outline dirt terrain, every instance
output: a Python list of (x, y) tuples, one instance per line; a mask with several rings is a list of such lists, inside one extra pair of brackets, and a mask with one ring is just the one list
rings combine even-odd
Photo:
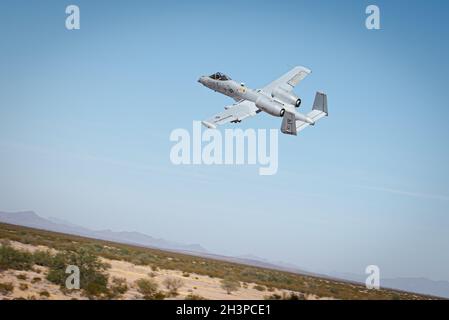
[[(248, 283), (236, 291), (229, 294), (221, 287), (221, 279), (197, 274), (184, 274), (180, 271), (161, 269), (155, 272), (150, 266), (140, 266), (124, 261), (105, 259), (100, 259), (111, 266), (108, 270), (110, 278), (116, 277), (126, 279), (128, 287), (128, 291), (119, 298), (122, 299), (142, 299), (142, 294), (140, 294), (135, 284), (136, 281), (143, 278), (152, 278), (161, 288), (164, 287), (164, 280), (168, 278), (173, 279), (180, 279), (182, 282), (182, 287), (178, 289), (178, 295), (169, 299), (185, 299), (186, 296), (193, 294), (200, 296), (206, 299), (217, 300), (263, 300), (268, 294), (288, 294), (292, 292), (288, 290), (281, 290), (277, 289), (270, 292), (253, 289), (258, 284), (252, 283)], [(68, 290), (63, 292), (59, 286), (52, 283), (44, 278), (48, 271), (47, 268), (35, 265), (32, 271), (26, 271), (8, 270), (0, 272), (0, 283), (12, 283), (15, 289), (9, 294), (0, 294), (0, 299), (15, 299), (19, 298), (32, 299), (54, 299), (58, 300), (79, 299), (87, 299), (77, 290)], [(37, 246), (22, 243), (15, 241), (11, 241), (9, 245), (18, 250), (32, 252), (48, 250), (56, 254), (56, 250), (41, 245)], [(317, 299), (312, 295), (308, 295), (307, 299)], [(41, 292), (48, 292), (49, 296), (42, 295)]]
[[(239, 300), (280, 299), (299, 300), (352, 299), (409, 299), (434, 299), (435, 297), (388, 289), (370, 290), (360, 284), (267, 268), (181, 253), (131, 245), (6, 224), (0, 223), (0, 299), (188, 299)], [(66, 282), (68, 275), (65, 268), (70, 265), (80, 266), (80, 289), (66, 289)]]

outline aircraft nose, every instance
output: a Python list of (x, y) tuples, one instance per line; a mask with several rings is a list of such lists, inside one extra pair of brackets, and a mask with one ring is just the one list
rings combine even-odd
[(206, 81), (205, 80), (206, 77), (205, 76), (201, 76), (198, 80), (198, 82), (204, 85), (205, 85)]

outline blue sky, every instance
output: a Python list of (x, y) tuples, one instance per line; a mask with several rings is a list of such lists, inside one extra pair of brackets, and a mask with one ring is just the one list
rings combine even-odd
[[(44, 216), (53, 216), (95, 229), (134, 230), (182, 243), (199, 243), (213, 252), (236, 255), (251, 254), (277, 261), (287, 261), (316, 272), (342, 272), (363, 273), (368, 264), (378, 264), (384, 277), (426, 277), (437, 280), (449, 280), (449, 169), (448, 46), (449, 28), (446, 15), (449, 5), (446, 1), (288, 1), (228, 1), (221, 3), (206, 1), (40, 1), (1, 1), (0, 16), (0, 211), (33, 210)], [(310, 108), (316, 89), (328, 92), (330, 116), (297, 137), (279, 135), (279, 167), (277, 175), (260, 177), (256, 166), (173, 166), (169, 160), (171, 130), (192, 127), (192, 121), (210, 117), (232, 101), (197, 84), (198, 76), (220, 71), (254, 88), (261, 87), (296, 65), (305, 65), (314, 71), (295, 91), (303, 98), (303, 113)], [(81, 11), (81, 31), (65, 30), (65, 6), (77, 3)], [(374, 3), (381, 9), (381, 30), (372, 31), (365, 29), (365, 7)], [(280, 120), (261, 114), (240, 124), (241, 128), (279, 128)]]

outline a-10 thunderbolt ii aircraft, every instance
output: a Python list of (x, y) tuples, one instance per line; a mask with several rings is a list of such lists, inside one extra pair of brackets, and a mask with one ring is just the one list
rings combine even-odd
[(237, 123), (248, 117), (253, 116), (263, 111), (273, 116), (279, 117), (283, 117), (281, 128), (281, 132), (293, 135), (310, 125), (314, 125), (321, 118), (328, 115), (327, 102), (327, 95), (321, 92), (317, 92), (315, 98), (312, 109), (307, 115), (297, 112), (295, 108), (299, 108), (301, 101), (299, 97), (292, 93), (293, 88), (312, 71), (302, 66), (297, 66), (276, 80), (261, 89), (254, 90), (247, 87), (242, 83), (238, 83), (224, 74), (218, 72), (210, 76), (203, 76), (199, 78), (198, 82), (211, 89), (219, 92), (232, 98), (237, 102), (232, 105), (226, 106), (224, 111), (201, 123), (207, 127), (214, 129), (218, 126), (229, 122)]

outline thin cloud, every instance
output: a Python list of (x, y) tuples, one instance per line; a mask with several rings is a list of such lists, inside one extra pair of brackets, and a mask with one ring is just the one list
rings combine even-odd
[(168, 166), (158, 165), (147, 165), (128, 161), (118, 160), (111, 158), (88, 154), (77, 153), (69, 151), (59, 150), (55, 148), (37, 145), (27, 144), (16, 142), (6, 142), (0, 140), (0, 149), (10, 149), (19, 150), (33, 154), (33, 153), (44, 154), (51, 158), (56, 156), (78, 160), (96, 164), (107, 165), (115, 167), (120, 167), (124, 169), (143, 172), (148, 174), (169, 175), (179, 177), (184, 177), (201, 182), (210, 182), (214, 180), (213, 178), (204, 174), (192, 171), (188, 171), (174, 170)]
[(445, 195), (437, 194), (431, 194), (418, 192), (396, 189), (382, 187), (366, 186), (361, 186), (359, 185), (355, 187), (366, 189), (396, 194), (412, 197), (418, 198), (433, 199), (447, 201), (449, 201), (449, 196)]

